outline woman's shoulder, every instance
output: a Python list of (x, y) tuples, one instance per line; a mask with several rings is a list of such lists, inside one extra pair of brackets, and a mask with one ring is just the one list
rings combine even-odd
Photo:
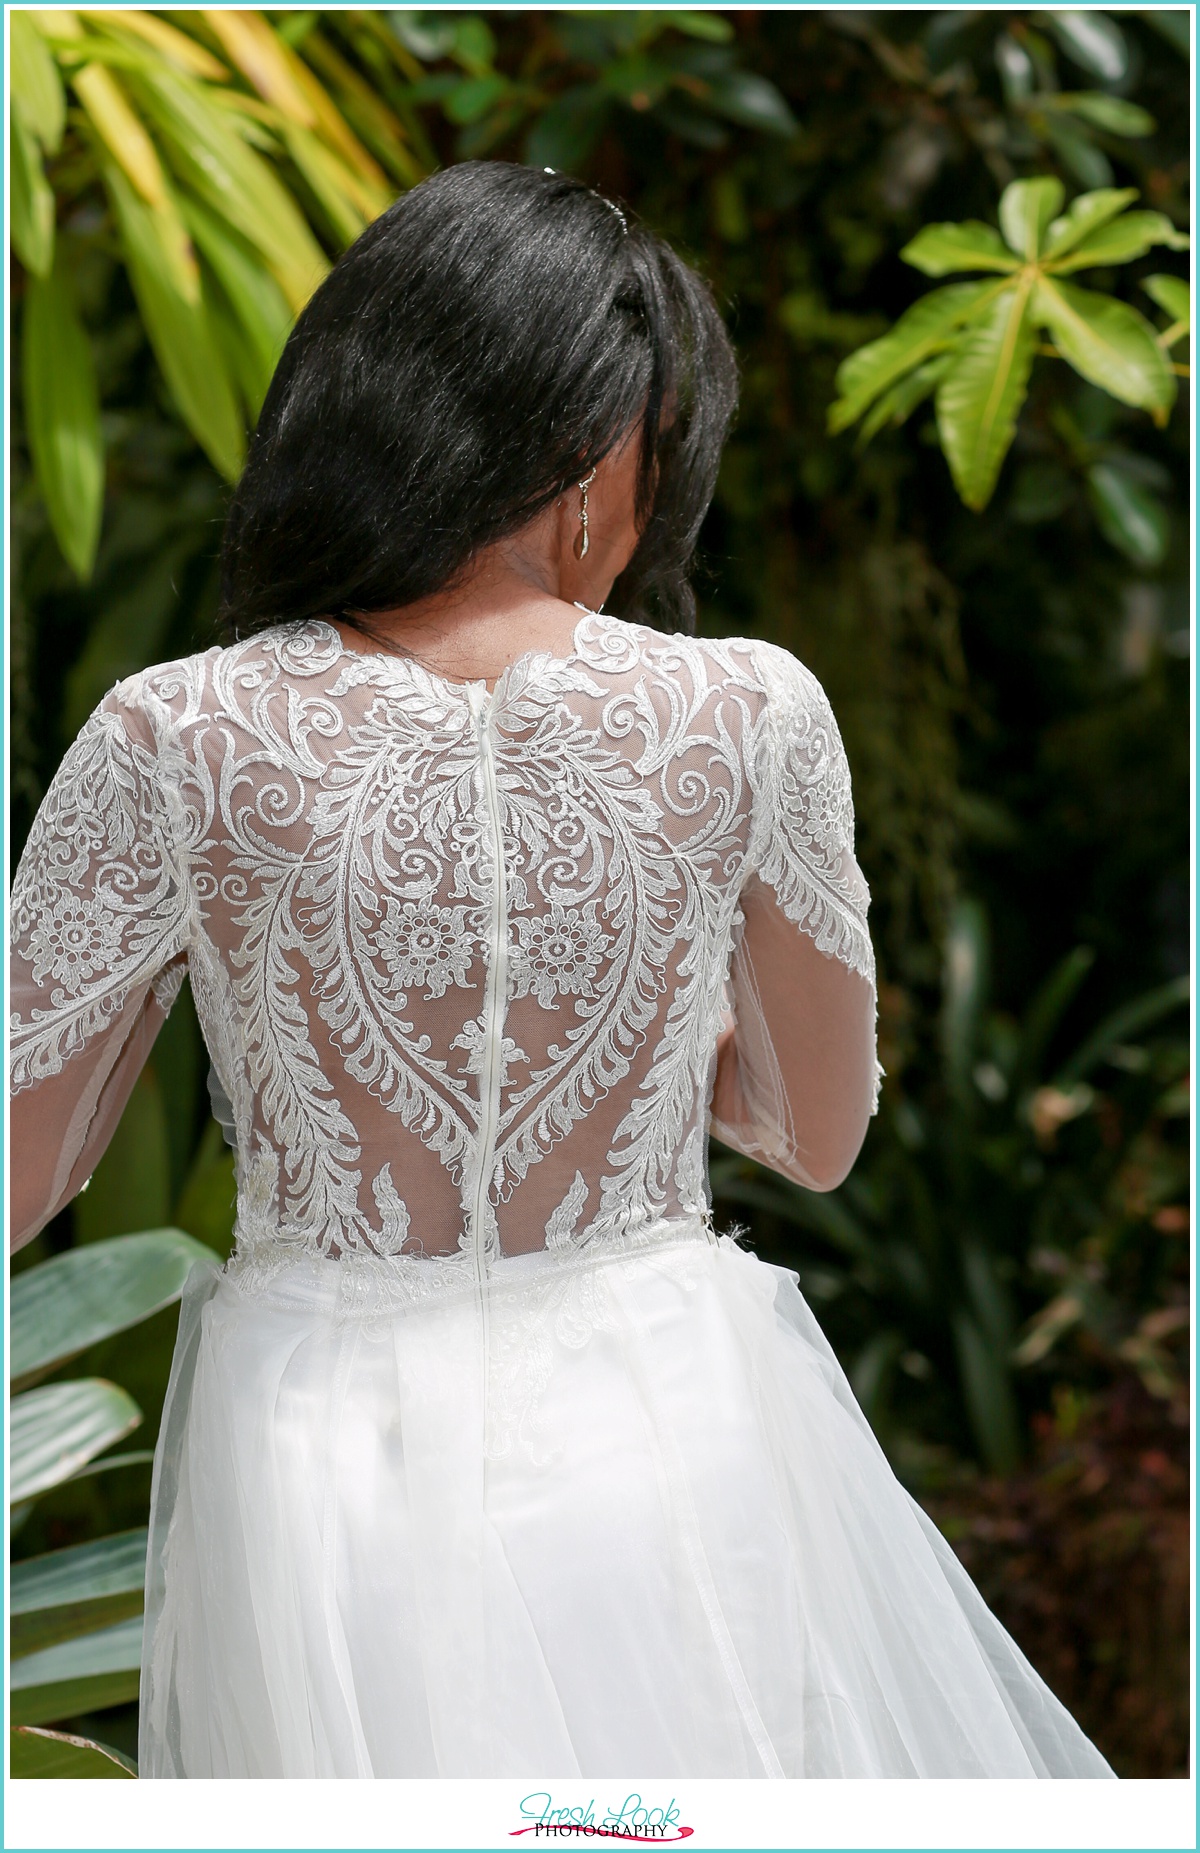
[(658, 630), (648, 625), (605, 615), (599, 620), (605, 628), (600, 634), (601, 653), (615, 668), (636, 663), (663, 675), (700, 674), (711, 686), (724, 686), (746, 693), (758, 693), (766, 703), (793, 702), (798, 698), (824, 704), (825, 696), (818, 678), (799, 657), (782, 645), (754, 635), (708, 636)]

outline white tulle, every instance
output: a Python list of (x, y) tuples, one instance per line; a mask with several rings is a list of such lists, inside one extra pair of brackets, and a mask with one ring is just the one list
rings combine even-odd
[[(161, 1777), (617, 1776), (636, 1770), (696, 1777), (1099, 1777), (1112, 1773), (982, 1603), (949, 1547), (892, 1475), (790, 1273), (698, 1228), (678, 1229), (636, 1258), (592, 1264), (589, 1285), (601, 1303), (585, 1339), (547, 1318), (538, 1465), (520, 1450), (490, 1454), (478, 1304), (469, 1293), (386, 1313), (342, 1306), (336, 1262), (308, 1260), (250, 1295), (217, 1273), (192, 1281), (159, 1453), (155, 1555), (143, 1691), (142, 1774)], [(546, 1261), (526, 1255), (501, 1262), (491, 1307), (492, 1339), (523, 1330)]]

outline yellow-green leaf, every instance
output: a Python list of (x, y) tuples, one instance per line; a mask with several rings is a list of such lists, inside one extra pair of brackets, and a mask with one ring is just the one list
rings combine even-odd
[(162, 206), (166, 199), (166, 182), (156, 150), (142, 123), (138, 120), (117, 80), (110, 71), (92, 62), (74, 73), (72, 83), (98, 135), (144, 200), (152, 206)]
[(936, 399), (938, 431), (958, 492), (969, 507), (981, 510), (989, 500), (1014, 435), (1017, 416), (1024, 400), (1035, 347), (1033, 323), (1029, 313), (1029, 286), (1025, 282), (1005, 290), (985, 314), (969, 326), (960, 341), (955, 361), (939, 383)]
[(1187, 280), (1168, 274), (1157, 273), (1142, 279), (1142, 287), (1161, 308), (1176, 322), (1184, 324), (1183, 332), (1187, 332), (1190, 325), (1190, 286)]
[(1177, 395), (1175, 379), (1150, 323), (1134, 308), (1110, 296), (1044, 277), (1038, 284), (1033, 305), (1033, 318), (1049, 331), (1059, 352), (1079, 374), (1125, 403), (1151, 411), (1162, 421)]
[(191, 301), (178, 290), (173, 267), (163, 243), (158, 220), (115, 165), (104, 164), (105, 183), (117, 217), (125, 260), (150, 341), (180, 415), (218, 470), (231, 482), (240, 474), (245, 448), (245, 431), (233, 385), (202, 300)]
[(859, 349), (842, 362), (835, 378), (840, 397), (829, 410), (828, 423), (831, 432), (841, 431), (856, 421), (879, 394), (948, 343), (958, 329), (985, 309), (1000, 291), (1012, 289), (1010, 282), (981, 281), (952, 284), (930, 293), (908, 308), (889, 332)]
[(1138, 138), (1152, 134), (1156, 126), (1155, 120), (1147, 111), (1126, 99), (1101, 91), (1061, 92), (1049, 97), (1038, 98), (1041, 107), (1066, 111), (1104, 131), (1121, 137)]
[(1066, 274), (1082, 268), (1104, 266), (1128, 262), (1143, 255), (1156, 244), (1175, 249), (1187, 249), (1190, 242), (1187, 236), (1178, 232), (1166, 215), (1152, 211), (1126, 212), (1092, 231), (1075, 243), (1070, 251), (1046, 263), (1047, 270), (1057, 274)]
[(355, 197), (358, 189), (350, 172), (311, 131), (290, 122), (284, 125), (282, 132), (287, 150), (325, 213), (335, 237), (342, 246), (350, 245), (369, 221)]
[(1071, 249), (1082, 239), (1123, 211), (1139, 196), (1136, 188), (1103, 188), (1083, 194), (1072, 201), (1065, 214), (1051, 222), (1043, 242), (1042, 255), (1045, 262), (1059, 256)]
[(183, 184), (244, 235), (266, 259), (293, 310), (299, 311), (330, 266), (293, 199), (271, 168), (242, 138), (235, 113), (222, 107), (200, 84), (165, 69), (137, 79), (138, 93), (160, 137), (169, 162)]
[(60, 263), (47, 278), (32, 277), (25, 297), (23, 328), (25, 423), (38, 486), (60, 549), (80, 581), (91, 576), (102, 517), (105, 468), (98, 393), (91, 346), (76, 309), (67, 276)]
[(14, 249), (28, 271), (38, 277), (48, 276), (52, 264), (55, 239), (55, 198), (45, 175), (39, 149), (16, 109), (10, 109), (10, 237)]
[(204, 205), (195, 199), (182, 201), (182, 209), (195, 243), (217, 280), (228, 303), (235, 326), (234, 372), (252, 415), (256, 418), (294, 319), (280, 289), (251, 246)]
[(180, 70), (195, 76), (220, 81), (228, 76), (226, 68), (195, 40), (149, 11), (115, 8), (80, 11), (80, 16), (96, 29), (121, 36), (127, 34), (148, 44), (168, 62)]
[(10, 92), (12, 109), (19, 114), (25, 127), (47, 154), (55, 153), (61, 144), (65, 120), (65, 98), (58, 68), (43, 38), (27, 13), (15, 7), (10, 12)]
[(137, 1775), (136, 1765), (116, 1749), (90, 1739), (31, 1726), (15, 1726), (10, 1731), (10, 1768), (13, 1779), (134, 1779)]
[(1001, 229), (1011, 250), (1026, 263), (1034, 263), (1038, 257), (1043, 235), (1061, 208), (1064, 197), (1063, 185), (1056, 178), (1044, 176), (1039, 178), (1013, 182), (1005, 189), (1000, 201), (999, 214)]
[(994, 228), (978, 220), (959, 223), (928, 224), (901, 251), (900, 256), (906, 262), (930, 276), (941, 276), (949, 273), (981, 269), (991, 271), (1012, 272), (1017, 266), (1017, 261), (1001, 240)]

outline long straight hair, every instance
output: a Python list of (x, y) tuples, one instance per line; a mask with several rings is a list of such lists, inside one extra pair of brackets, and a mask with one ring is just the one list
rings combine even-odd
[(733, 351), (709, 287), (661, 238), (577, 179), (505, 162), (468, 162), (440, 171), (395, 202), (343, 255), (300, 315), (276, 369), (228, 516), (222, 556), (221, 618), (231, 638), (311, 616), (336, 616), (370, 633), (370, 614), (395, 610), (447, 587), (481, 549), (517, 531), (640, 425), (636, 498), (641, 540), (610, 601), (615, 613), (675, 629), (694, 629), (695, 604), (688, 575), (737, 394)]

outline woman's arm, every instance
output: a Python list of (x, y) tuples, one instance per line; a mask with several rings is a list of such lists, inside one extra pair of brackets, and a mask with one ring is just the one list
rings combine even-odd
[(10, 1246), (26, 1244), (82, 1188), (103, 1153), (182, 980), (190, 923), (189, 882), (159, 769), (156, 738), (147, 717), (119, 684), (96, 709), (68, 751), (41, 805), (17, 869), (10, 899), (11, 942), (9, 1005), (10, 1138), (9, 1154)]
[(742, 895), (745, 924), (730, 972), (731, 1016), (720, 1038), (711, 1112), (712, 1133), (723, 1142), (815, 1191), (831, 1190), (843, 1181), (858, 1155), (874, 1105), (876, 1082), (875, 989), (870, 979), (817, 948), (812, 938), (789, 920), (767, 887), (756, 878)]
[(755, 649), (767, 699), (747, 745), (747, 770), (754, 798), (745, 868), (739, 898), (742, 920), (729, 971), (730, 1014), (719, 1041), (710, 1121), (714, 1136), (811, 1189), (832, 1190), (846, 1177), (858, 1153), (878, 1095), (875, 964), (867, 923), (869, 892), (854, 852), (854, 819), (849, 768), (833, 713), (818, 681), (796, 658), (776, 646), (759, 642)]

